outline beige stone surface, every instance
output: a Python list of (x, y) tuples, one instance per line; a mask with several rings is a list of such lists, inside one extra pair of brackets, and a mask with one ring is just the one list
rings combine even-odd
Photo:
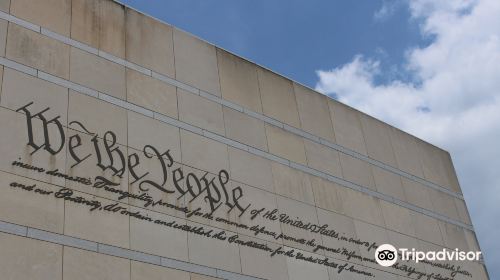
[(184, 271), (172, 269), (155, 265), (139, 262), (131, 261), (131, 269), (130, 274), (131, 272), (130, 279), (133, 280), (146, 280), (144, 279), (151, 280), (190, 280), (190, 274)]
[(411, 217), (411, 210), (404, 208), (393, 203), (388, 202), (384, 201), (380, 201), (380, 204), (385, 223), (388, 229), (411, 236), (415, 236), (415, 231)]
[(5, 56), (5, 52), (7, 36), (8, 22), (8, 21), (1, 19), (0, 22), (0, 56)]
[[(126, 59), (141, 66), (151, 69), (161, 74), (171, 77), (175, 77), (172, 27), (151, 18), (131, 9), (126, 9)], [(143, 42), (149, 42), (146, 44)]]
[(70, 80), (74, 82), (115, 97), (125, 100), (126, 94), (125, 67), (84, 51), (75, 48), (71, 48)]
[(317, 177), (313, 176), (310, 178), (315, 200), (315, 205), (318, 207), (339, 213), (343, 213), (343, 203), (337, 190), (343, 187), (327, 180)]
[(237, 141), (248, 145), (261, 150), (266, 151), (268, 150), (267, 143), (267, 139), (266, 135), (264, 122), (256, 119), (238, 111), (231, 109), (227, 107), (223, 107), (224, 118), (226, 134), (227, 137)]
[(472, 223), (465, 201), (461, 199), (455, 198), (454, 197), (456, 207), (458, 214), (459, 220), (467, 224), (472, 225)]
[(10, 5), (10, 1), (12, 0), (0, 0), (0, 10), (5, 12), (9, 13)]
[(275, 193), (286, 197), (304, 202), (308, 204), (314, 204), (314, 196), (311, 184), (311, 175), (305, 173), (300, 171), (281, 164), (276, 162), (271, 162)]
[(339, 152), (328, 147), (324, 145), (311, 141), (307, 139), (303, 139), (304, 143), (308, 166), (312, 168), (340, 178), (342, 177), (342, 170), (340, 160)]
[(69, 247), (64, 247), (63, 270), (63, 278), (66, 279), (91, 280), (96, 279), (119, 280), (125, 280), (130, 279), (130, 260), (102, 254)]
[[(294, 258), (286, 258), (288, 270), (288, 275), (290, 280), (300, 280), (307, 279), (324, 280), (328, 280), (329, 278), (327, 267), (328, 266), (324, 266), (308, 262), (302, 260), (298, 260)], [(304, 253), (306, 258), (310, 256), (314, 258), (324, 259), (325, 258), (319, 255), (308, 253)], [(286, 252), (286, 249), (292, 249), (290, 248), (284, 248)]]
[[(242, 269), (242, 273), (245, 274), (265, 279), (288, 280), (286, 257), (284, 256), (278, 256), (270, 257), (268, 252), (244, 246), (240, 246), (240, 250)], [(257, 239), (248, 237), (244, 237), (244, 241), (253, 241), (261, 244), (265, 244), (272, 249), (276, 249), (282, 245), (275, 244)]]
[(62, 246), (40, 241), (3, 233), (0, 233), (0, 265), (0, 269), (3, 279), (45, 279), (62, 280)]
[(460, 219), (455, 202), (455, 198), (449, 195), (437, 190), (432, 189), (428, 189), (433, 207), (434, 210), (440, 214), (455, 220), (460, 220)]
[(401, 177), (403, 189), (405, 194), (405, 197), (407, 202), (422, 208), (429, 210), (434, 211), (434, 208), (432, 204), (430, 195), (429, 188), (421, 184), (411, 180), (404, 177)]
[(327, 100), (328, 98), (324, 95), (316, 92), (296, 83), (293, 83), (294, 90), (297, 101), (297, 103), (302, 129), (310, 133), (335, 143), (335, 138)]
[(65, 36), (69, 37), (70, 33), (71, 13), (71, 0), (39, 0), (35, 1), (25, 0), (11, 0), (10, 13), (15, 16), (36, 24)]
[[(65, 223), (64, 234), (75, 237), (97, 242), (116, 246), (124, 248), (129, 248), (130, 241), (129, 228), (129, 216), (122, 215), (119, 213), (113, 213), (109, 211), (99, 210), (89, 211), (90, 207), (65, 201)], [(80, 197), (92, 201), (97, 200), (104, 206), (116, 203), (110, 200), (104, 199), (78, 192), (74, 192), (73, 197)], [(128, 210), (129, 208), (125, 203), (117, 205)]]
[(356, 234), (354, 224), (354, 220), (346, 216), (321, 209), (317, 210), (319, 224), (322, 225), (327, 224), (329, 230), (335, 230), (338, 234), (338, 238), (323, 235), (321, 238), (324, 246), (333, 249), (331, 250), (325, 250), (325, 255), (331, 257), (340, 258), (346, 260), (346, 257), (338, 254), (332, 250), (341, 249), (347, 249), (349, 252), (354, 251), (358, 255), (360, 254), (360, 250), (359, 245), (345, 241), (339, 239), (342, 237), (349, 239), (351, 238), (356, 239)]
[(284, 158), (294, 162), (306, 165), (307, 163), (305, 151), (304, 143), (302, 138), (284, 130), (278, 127), (266, 124), (266, 133), (268, 141), (269, 152), (276, 155)]
[(9, 24), (9, 29), (7, 38), (6, 57), (17, 62), (36, 68), (53, 75), (67, 79), (69, 78), (70, 56), (70, 48), (69, 46), (55, 40), (19, 26), (15, 24)]
[(480, 251), (480, 249), (477, 238), (475, 232), (468, 230), (464, 230), (465, 236), (469, 250), (476, 251)]
[(423, 178), (423, 174), (421, 162), (421, 156), (417, 142), (416, 138), (398, 129), (390, 127), (390, 136), (392, 145), (393, 145), (395, 157), (397, 163), (397, 167), (401, 170), (416, 176)]
[(228, 146), (230, 169), (230, 175), (233, 180), (239, 181), (257, 188), (272, 192), (274, 191), (273, 184), (273, 174), (271, 168), (271, 162), (268, 160), (263, 158), (235, 148), (229, 147)]
[(218, 48), (217, 51), (217, 56), (222, 97), (227, 100), (238, 104), (253, 111), (261, 113), (262, 111), (261, 95), (259, 91), (259, 85), (256, 67), (255, 65), (245, 60)]
[(372, 166), (367, 162), (339, 152), (340, 158), (340, 163), (342, 168), (342, 172), (343, 178), (349, 181), (359, 185), (365, 187), (375, 190), (376, 189), (374, 180), (372, 172)]
[(345, 214), (351, 217), (365, 221), (376, 225), (383, 226), (385, 225), (380, 207), (379, 199), (373, 197), (363, 193), (346, 188), (339, 188), (338, 192), (343, 203), (343, 207)]
[(104, 51), (121, 58), (125, 58), (125, 7), (122, 5), (113, 1), (101, 1), (100, 6), (99, 48)]
[(128, 118), (128, 146), (143, 152), (144, 146), (149, 145), (155, 147), (161, 154), (170, 149), (170, 154), (176, 162), (180, 162), (181, 158), (180, 145), (180, 135), (179, 128), (169, 125), (148, 117), (129, 111), (127, 112)]
[(446, 173), (448, 180), (449, 184), (447, 187), (451, 190), (458, 193), (462, 193), (462, 191), (458, 179), (450, 153), (443, 151), (440, 155), (442, 160), (445, 167)]
[[(277, 201), (279, 213), (282, 214), (288, 215), (291, 221), (301, 220), (305, 224), (309, 223), (314, 224), (318, 224), (317, 212), (315, 207), (307, 204), (290, 199), (278, 196)], [(282, 220), (281, 225), (282, 233), (288, 237), (292, 237), (295, 239), (304, 239), (307, 241), (315, 239), (316, 244), (321, 244), (321, 235), (318, 233), (314, 233), (309, 230), (298, 228), (293, 226), (288, 222), (283, 222)], [(283, 244), (292, 247), (311, 252), (315, 249), (304, 244), (301, 244), (292, 239), (283, 238)], [(316, 252), (318, 253), (322, 253), (322, 249)]]
[(259, 85), (261, 94), (263, 110), (264, 114), (294, 127), (299, 128), (301, 127), (300, 123), (295, 95), (291, 81), (265, 69), (259, 68), (257, 72), (259, 80)]
[(465, 229), (455, 225), (441, 221), (437, 221), (440, 228), (445, 246), (453, 250), (456, 248), (460, 248), (458, 250), (469, 251), (469, 248), (465, 233)]
[(99, 48), (100, 28), (100, 4), (103, 0), (71, 0), (71, 38), (84, 43), (95, 48)]
[[(388, 236), (389, 244), (393, 245), (396, 248), (414, 248), (420, 250), (418, 241), (416, 238), (403, 234), (390, 230), (387, 231)], [(401, 261), (401, 254), (398, 255), (400, 263), (408, 265), (414, 268), (418, 271), (425, 272), (425, 268), (424, 264), (420, 262), (418, 264), (413, 261)]]
[(126, 69), (127, 101), (165, 115), (177, 119), (178, 117), (177, 98), (176, 87), (165, 83), (161, 81), (145, 75), (136, 71), (130, 69)]
[(329, 107), (336, 140), (338, 144), (345, 147), (362, 154), (367, 155), (365, 142), (358, 111), (332, 99), (327, 100)]
[(5, 68), (3, 78), (1, 105), (11, 109), (16, 110), (26, 105), (31, 102), (34, 102), (29, 108), (33, 114), (37, 113), (47, 108), (51, 108), (48, 114), (60, 115), (59, 121), (65, 126), (67, 123), (68, 89), (23, 73), (13, 70), (9, 68)]
[(187, 165), (211, 172), (214, 174), (218, 174), (221, 169), (227, 170), (229, 169), (227, 145), (181, 129), (181, 140), (182, 162)]
[(379, 192), (390, 196), (398, 199), (402, 201), (406, 201), (405, 195), (400, 176), (398, 175), (376, 166), (372, 166), (372, 171), (375, 183), (376, 188)]
[(390, 133), (391, 127), (388, 125), (374, 118), (364, 114), (359, 113), (361, 123), (367, 149), (368, 156), (374, 159), (382, 162), (391, 166), (396, 167), (396, 162), (392, 145), (390, 137)]
[[(388, 237), (387, 230), (381, 227), (376, 226), (371, 224), (356, 220), (354, 220), (354, 224), (356, 231), (356, 235), (361, 241), (371, 243), (375, 242), (376, 246), (383, 245), (381, 244), (386, 244), (389, 242)], [(369, 250), (369, 247), (364, 244), (360, 245), (360, 249), (362, 257), (367, 257), (374, 260), (374, 254), (376, 247)], [(372, 267), (374, 267), (381, 268), (377, 263), (369, 265)]]
[(225, 135), (224, 118), (223, 116), (222, 105), (219, 104), (197, 95), (188, 92), (182, 89), (177, 89), (177, 94), (179, 110), (179, 120), (218, 134), (221, 135)]
[[(419, 149), (421, 155), (423, 172), (426, 179), (434, 183), (447, 188), (452, 189), (450, 186), (452, 185), (451, 181), (450, 168), (451, 161), (449, 161), (449, 156), (446, 151), (444, 151), (428, 143), (422, 141), (418, 141)], [(446, 166), (448, 162), (448, 167)]]
[(62, 233), (64, 224), (64, 201), (55, 199), (53, 195), (40, 195), (32, 191), (29, 192), (17, 187), (15, 188), (10, 185), (14, 182), (26, 186), (31, 186), (35, 185), (37, 189), (53, 192), (57, 192), (59, 188), (52, 185), (46, 184), (15, 175), (9, 174), (4, 172), (0, 172), (0, 187), (2, 191), (0, 198), (0, 220), (28, 226), (53, 232)]
[(436, 244), (440, 245), (444, 245), (437, 219), (415, 212), (412, 212), (411, 215), (415, 230), (416, 236), (417, 238)]
[(222, 278), (217, 278), (204, 275), (191, 273), (191, 280), (215, 280), (220, 279)]
[[(241, 273), (241, 267), (239, 251), (239, 246), (233, 243), (231, 244), (228, 242), (209, 238), (191, 233), (188, 234), (189, 260), (192, 262), (210, 267), (217, 268), (233, 272)], [(220, 230), (206, 226), (203, 227), (207, 230), (211, 229), (215, 232), (220, 232)], [(201, 225), (188, 222), (188, 225), (195, 226), (199, 226)], [(226, 236), (231, 236), (235, 233), (226, 232)]]
[[(127, 111), (121, 108), (106, 102), (101, 101), (91, 97), (76, 93), (70, 90), (68, 122), (78, 121), (84, 125), (89, 132), (95, 133), (102, 138), (108, 130), (115, 133), (118, 143), (126, 145), (127, 143)], [(79, 128), (76, 126), (70, 126), (73, 128)]]
[[(34, 148), (27, 145), (28, 142), (27, 123), (25, 115), (20, 113), (16, 113), (8, 109), (0, 108), (0, 131), (3, 131), (0, 141), (0, 152), (2, 160), (0, 160), (0, 170), (46, 182), (63, 186), (65, 181), (63, 178), (56, 177), (26, 169), (12, 165), (12, 161), (19, 161), (34, 166), (44, 168), (45, 171), (57, 169), (61, 172), (65, 172), (66, 151), (63, 149), (56, 155), (52, 155), (43, 149), (33, 154)], [(44, 135), (42, 122), (36, 119), (33, 122), (33, 132), (35, 144), (40, 146), (44, 144), (43, 134)], [(60, 135), (54, 124), (49, 126), (49, 135), (50, 143), (55, 150), (59, 149), (61, 145)], [(53, 113), (49, 111), (44, 114), (48, 119), (57, 117), (57, 113)], [(67, 134), (65, 128), (63, 133)]]
[[(181, 230), (147, 221), (137, 219), (132, 217), (130, 220), (130, 248), (134, 250), (160, 256), (172, 258), (179, 260), (187, 261), (188, 259), (187, 233)], [(140, 209), (142, 208), (131, 207), (131, 211), (134, 212), (138, 211), (150, 218), (154, 220), (160, 220), (168, 223), (174, 221), (178, 224), (186, 224), (185, 220), (180, 219), (151, 211)]]
[(215, 95), (221, 96), (221, 93), (219, 81), (219, 74), (217, 64), (217, 57), (215, 47), (187, 33), (175, 28), (173, 33), (174, 43), (175, 64), (176, 72), (176, 78), (180, 81)]

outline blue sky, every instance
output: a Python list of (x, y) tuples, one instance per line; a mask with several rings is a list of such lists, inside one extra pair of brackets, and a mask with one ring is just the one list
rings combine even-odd
[(311, 0), (307, 1), (231, 0), (208, 1), (204, 0), (163, 1), (145, 0), (121, 0), (126, 4), (277, 72), (292, 79), (316, 89), (362, 111), (374, 116), (447, 150), (451, 153), (492, 280), (500, 277), (500, 227), (498, 202), (500, 198), (500, 149), (498, 145), (500, 137), (500, 27), (500, 0), (365, 0), (351, 1)]

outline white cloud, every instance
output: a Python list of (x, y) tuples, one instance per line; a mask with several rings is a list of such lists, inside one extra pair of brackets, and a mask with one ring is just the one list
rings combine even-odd
[(387, 19), (392, 16), (396, 12), (397, 8), (401, 5), (401, 1), (399, 0), (384, 0), (382, 4), (381, 8), (374, 13), (374, 20), (379, 21), (383, 21)]
[(500, 243), (496, 240), (500, 234), (500, 208), (497, 204), (500, 200), (500, 0), (457, 1), (415, 0), (408, 3), (413, 18), (420, 19), (422, 36), (433, 38), (431, 43), (425, 47), (408, 50), (405, 66), (417, 83), (396, 80), (380, 86), (374, 82), (377, 75), (385, 75), (381, 71), (379, 61), (358, 55), (349, 63), (329, 71), (318, 71), (319, 81), (316, 89), (326, 94), (335, 95), (340, 101), (366, 112), (450, 151), (454, 159), (461, 183), (486, 259), (491, 276), (500, 277)]

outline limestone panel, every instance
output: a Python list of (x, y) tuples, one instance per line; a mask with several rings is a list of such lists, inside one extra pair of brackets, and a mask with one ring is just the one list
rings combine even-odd
[(394, 167), (396, 166), (396, 162), (391, 142), (390, 135), (390, 126), (374, 118), (364, 114), (359, 113), (363, 133), (366, 143), (368, 156), (374, 159)]
[(340, 153), (328, 147), (306, 139), (303, 139), (304, 142), (308, 166), (312, 168), (340, 178), (342, 177), (342, 172), (339, 155)]
[(177, 93), (179, 110), (179, 119), (182, 121), (221, 135), (225, 135), (223, 112), (222, 109), (222, 105), (209, 100), (181, 89), (177, 89)]
[(218, 174), (221, 169), (227, 170), (229, 169), (227, 145), (221, 143), (196, 134), (181, 129), (181, 140), (182, 162), (187, 165), (211, 172), (214, 174)]
[(95, 48), (99, 48), (99, 32), (100, 3), (103, 0), (72, 0), (71, 5), (72, 12), (71, 13), (71, 38), (84, 43)]
[[(83, 124), (89, 132), (97, 134), (98, 137), (103, 137), (107, 131), (111, 131), (116, 134), (117, 142), (121, 144), (127, 144), (127, 111), (121, 108), (106, 102), (101, 101), (91, 97), (76, 93), (70, 90), (69, 107), (69, 114), (68, 119), (70, 123), (73, 121), (77, 121)], [(73, 128), (78, 128), (78, 126), (70, 126)]]
[(101, 1), (100, 6), (99, 48), (104, 51), (121, 58), (125, 58), (125, 7), (122, 5), (113, 1)]
[[(361, 255), (370, 259), (374, 259), (374, 253), (377, 247), (380, 245), (389, 243), (387, 231), (386, 229), (367, 223), (361, 221), (355, 220), (354, 224), (356, 231), (356, 235), (361, 241), (369, 243), (371, 245), (364, 244), (360, 245)], [(370, 265), (372, 267), (381, 268), (377, 263)], [(370, 246), (374, 243), (377, 245), (374, 248)], [(384, 277), (380, 279), (385, 279)]]
[(170, 149), (170, 154), (176, 162), (180, 162), (181, 158), (180, 145), (180, 135), (179, 128), (163, 123), (151, 118), (129, 111), (128, 112), (128, 146), (136, 149), (142, 151), (147, 144), (154, 147), (161, 153), (163, 153)]
[(339, 213), (343, 213), (344, 212), (342, 204), (343, 204), (339, 194), (338, 189), (343, 187), (336, 184), (327, 180), (317, 177), (313, 176), (311, 179), (311, 183), (315, 199), (316, 206), (325, 209)]
[(68, 89), (62, 87), (54, 84), (34, 77), (5, 67), (3, 79), (1, 105), (11, 109), (16, 110), (32, 102), (34, 103), (28, 108), (35, 114), (49, 107), (51, 112), (60, 116), (60, 122), (65, 126), (67, 123)]
[(9, 13), (10, 5), (10, 0), (1, 0), (0, 3), (0, 10), (5, 12), (8, 13)]
[(125, 100), (126, 94), (125, 67), (84, 51), (72, 47), (71, 52), (70, 80), (74, 82), (113, 96)]
[(302, 138), (275, 126), (269, 125), (266, 124), (266, 133), (268, 141), (269, 152), (276, 155), (284, 158), (294, 162), (306, 165), (307, 163), (304, 144)]
[(469, 251), (467, 240), (465, 234), (465, 229), (455, 225), (446, 222), (438, 221), (438, 224), (440, 228), (445, 246), (451, 249), (460, 248), (458, 250)]
[[(99, 210), (90, 211), (91, 207), (67, 201), (65, 201), (65, 224), (64, 233), (67, 235), (124, 248), (129, 248), (129, 216), (123, 215), (109, 211)], [(78, 192), (74, 192), (73, 197), (81, 197), (89, 201), (97, 201), (101, 202), (102, 206), (112, 205), (116, 203), (110, 200), (104, 199)], [(121, 207), (127, 210), (130, 208), (126, 205), (117, 203), (117, 206)]]
[(358, 244), (342, 240), (340, 238), (345, 237), (347, 241), (351, 238), (356, 239), (356, 236), (354, 224), (354, 220), (346, 216), (320, 209), (317, 210), (319, 224), (322, 225), (326, 224), (329, 225), (329, 230), (335, 230), (338, 234), (338, 238), (323, 235), (322, 238), (323, 245), (330, 249), (325, 249), (325, 255), (328, 256), (337, 258), (346, 259), (346, 257), (341, 255), (335, 251), (339, 250), (342, 251), (344, 248), (350, 252), (354, 251), (356, 255), (360, 255), (360, 249)]
[(63, 270), (63, 279), (88, 280), (96, 279), (119, 280), (125, 280), (130, 279), (130, 261), (127, 259), (120, 258), (73, 248), (69, 247), (64, 247)]
[(171, 77), (175, 77), (172, 27), (137, 12), (131, 9), (126, 9), (126, 59), (141, 66), (151, 69), (161, 74)]
[(47, 279), (62, 280), (62, 246), (40, 241), (12, 235), (0, 233), (0, 259), (0, 271), (2, 271), (2, 278), (7, 279)]
[[(56, 169), (63, 173), (65, 172), (66, 152), (62, 147), (63, 143), (61, 139), (61, 134), (54, 124), (48, 126), (48, 136), (50, 145), (53, 150), (62, 150), (54, 156), (44, 149), (40, 149), (34, 154), (35, 149), (27, 144), (29, 143), (26, 116), (20, 113), (16, 113), (8, 109), (0, 108), (0, 130), (3, 131), (0, 141), (0, 152), (2, 160), (0, 160), (0, 169), (4, 171), (38, 180), (45, 182), (63, 186), (65, 182), (64, 178), (52, 176), (46, 173), (46, 171), (52, 171)], [(36, 146), (44, 145), (45, 141), (43, 125), (41, 121), (37, 119), (33, 119), (32, 125), (33, 133), (33, 140)], [(32, 170), (13, 165), (14, 160), (38, 168), (43, 168), (42, 172)], [(59, 115), (55, 112), (47, 111), (44, 116), (49, 120)], [(66, 129), (63, 129), (63, 133), (66, 134)]]
[[(188, 233), (189, 258), (191, 262), (215, 268), (217, 268), (233, 272), (241, 273), (241, 267), (239, 251), (239, 246), (233, 243), (232, 244), (227, 241), (209, 238), (192, 233)], [(212, 229), (214, 233), (221, 231), (207, 226), (203, 226), (207, 230)], [(226, 236), (231, 236), (235, 233), (226, 232)], [(187, 225), (195, 226), (199, 226), (199, 224), (189, 223)]]
[(215, 280), (220, 279), (222, 278), (217, 278), (204, 275), (191, 273), (191, 280)]
[(264, 114), (292, 126), (299, 128), (301, 127), (299, 118), (296, 100), (291, 81), (267, 70), (260, 68), (257, 70), (259, 81), (259, 85), (261, 94), (263, 110)]
[[(70, 57), (70, 47), (62, 43), (50, 38), (17, 25), (10, 23), (7, 39), (6, 53), (6, 57), (20, 63), (36, 68), (53, 75), (67, 79), (69, 78), (69, 69), (70, 65), (69, 61)], [(34, 6), (36, 5), (27, 4), (27, 6)]]
[(410, 210), (389, 202), (384, 201), (380, 201), (380, 204), (385, 223), (388, 229), (411, 236), (415, 236), (415, 231), (412, 220), (410, 214)]
[(7, 35), (8, 23), (7, 21), (2, 19), (1, 21), (0, 19), (0, 56), (5, 56), (6, 41)]
[(127, 89), (127, 101), (165, 115), (177, 119), (178, 117), (177, 99), (176, 88), (151, 77), (142, 74), (134, 70), (126, 69)]
[(65, 36), (69, 37), (70, 33), (71, 17), (71, 0), (41, 0), (37, 1), (23, 0), (11, 0), (10, 13), (15, 16), (36, 24)]
[(432, 189), (428, 189), (433, 207), (435, 211), (447, 217), (451, 218), (455, 220), (460, 220), (460, 218), (455, 205), (455, 198), (449, 195), (439, 191)]
[[(298, 260), (295, 258), (287, 258), (288, 275), (290, 280), (300, 280), (307, 279), (328, 280), (329, 278), (327, 266), (320, 265), (313, 263), (307, 262), (302, 260)], [(311, 256), (314, 258), (325, 259), (321, 256), (316, 254), (304, 253), (305, 257)], [(291, 248), (285, 248), (286, 250)]]
[(418, 141), (419, 146), (422, 160), (422, 166), (424, 175), (426, 179), (430, 181), (443, 187), (450, 188), (451, 183), (450, 180), (449, 171), (445, 165), (445, 160), (447, 156), (447, 152), (444, 151), (428, 143), (422, 141)]
[(378, 191), (382, 193), (398, 199), (402, 201), (406, 201), (405, 195), (400, 176), (381, 168), (372, 165), (372, 170), (376, 188)]
[(365, 161), (358, 159), (346, 154), (340, 153), (340, 162), (342, 169), (343, 178), (358, 185), (366, 187), (375, 190), (375, 184), (373, 176), (372, 171), (371, 165)]
[(332, 99), (328, 99), (328, 103), (334, 130), (336, 142), (340, 145), (367, 156), (366, 146), (358, 111)]
[[(420, 250), (418, 240), (410, 236), (409, 236), (390, 230), (387, 231), (388, 236), (389, 244), (393, 245), (396, 248), (410, 248), (408, 249), (414, 248), (418, 250)], [(421, 272), (425, 272), (425, 267), (422, 263), (418, 263), (418, 264), (413, 261), (402, 261), (401, 258), (401, 254), (398, 255), (399, 259), (398, 260), (403, 264), (405, 264), (416, 269)]]
[(297, 200), (302, 201), (308, 204), (314, 204), (314, 196), (311, 184), (311, 176), (305, 173), (281, 164), (281, 163), (271, 162), (274, 184), (275, 193), (283, 196)]
[(267, 140), (265, 130), (265, 126), (263, 122), (238, 111), (231, 109), (227, 107), (223, 107), (224, 118), (226, 134), (227, 137), (237, 141), (248, 145), (261, 150), (266, 151), (268, 150), (267, 144)]
[[(130, 248), (134, 250), (160, 256), (172, 258), (179, 260), (187, 261), (188, 259), (187, 233), (181, 230), (172, 228), (164, 225), (157, 224), (153, 222), (130, 218)], [(141, 211), (139, 212), (154, 220), (160, 220), (168, 223), (173, 221), (180, 225), (186, 224), (185, 220), (176, 218), (166, 215), (134, 207), (130, 207), (132, 212)]]
[(429, 210), (434, 211), (434, 208), (432, 204), (430, 195), (429, 188), (421, 184), (406, 178), (401, 177), (406, 200), (407, 202), (422, 208)]
[(443, 240), (441, 236), (441, 232), (439, 228), (438, 221), (434, 218), (416, 212), (412, 212), (411, 215), (415, 230), (416, 236), (417, 238), (436, 244), (440, 245), (444, 245)]
[(390, 133), (391, 141), (393, 145), (395, 157), (397, 164), (398, 168), (401, 170), (419, 177), (423, 178), (423, 173), (421, 163), (421, 155), (417, 143), (416, 138), (402, 131), (395, 128), (390, 128)]
[(459, 220), (467, 224), (472, 225), (472, 223), (470, 217), (465, 201), (457, 198), (454, 198), (456, 207), (458, 212)]
[[(60, 189), (54, 186), (35, 181), (19, 176), (9, 174), (4, 172), (0, 172), (0, 185), (2, 189), (2, 194), (0, 197), (0, 220), (28, 226), (53, 232), (62, 233), (64, 222), (64, 202), (55, 198), (52, 194), (46, 195), (42, 195), (35, 193), (36, 189), (47, 191), (52, 193), (56, 192)], [(33, 187), (32, 191), (26, 191), (19, 187), (15, 187), (12, 183), (21, 184), (30, 188)]]
[(271, 168), (271, 162), (268, 160), (263, 158), (235, 148), (229, 147), (228, 149), (229, 153), (230, 171), (231, 178), (237, 181), (239, 181), (257, 188), (272, 192), (274, 191), (273, 184), (273, 174)]
[(479, 245), (477, 239), (475, 232), (468, 230), (464, 230), (465, 236), (469, 250), (474, 251), (480, 251)]
[(294, 90), (297, 101), (297, 103), (302, 129), (310, 133), (335, 143), (335, 138), (328, 105), (326, 96), (322, 95), (296, 83), (293, 83)]
[(233, 102), (257, 112), (261, 113), (262, 111), (261, 95), (259, 91), (259, 85), (256, 67), (255, 65), (245, 60), (220, 49), (217, 49), (217, 56), (222, 97), (227, 100)]
[(131, 261), (131, 273), (130, 280), (145, 280), (143, 279), (151, 280), (169, 280), (173, 279), (178, 280), (190, 280), (190, 276), (188, 272), (168, 268), (154, 265), (135, 261)]
[[(245, 274), (265, 279), (288, 280), (287, 272), (286, 257), (282, 256), (269, 257), (270, 253), (257, 249), (244, 246), (240, 246), (240, 250), (242, 269), (242, 273)], [(279, 245), (268, 242), (263, 242), (262, 240), (246, 237), (244, 241), (253, 241), (262, 244), (267, 244), (269, 248), (274, 249), (279, 247)]]
[(343, 203), (342, 205), (346, 215), (358, 219), (374, 224), (381, 226), (384, 226), (384, 222), (382, 214), (380, 207), (379, 199), (373, 197), (363, 193), (346, 188), (339, 188), (338, 192)]
[(173, 35), (174, 39), (175, 66), (176, 70), (176, 77), (178, 80), (200, 89), (208, 92), (212, 94), (220, 96), (221, 94), (219, 82), (219, 74), (217, 64), (217, 57), (215, 47), (191, 35), (177, 29), (174, 29)]
[(446, 173), (446, 175), (448, 179), (449, 184), (447, 187), (451, 190), (458, 193), (462, 193), (458, 179), (455, 168), (454, 167), (451, 156), (448, 152), (444, 151), (443, 150), (440, 154), (443, 163), (445, 167)]
[[(308, 251), (312, 251), (314, 248), (298, 242), (295, 240), (303, 239), (307, 241), (315, 239), (316, 244), (321, 244), (321, 235), (318, 233), (314, 233), (307, 229), (297, 228), (292, 225), (293, 221), (300, 220), (305, 224), (309, 223), (314, 224), (319, 224), (315, 207), (301, 202), (278, 196), (277, 201), (279, 212), (282, 215), (287, 215), (289, 219), (287, 220), (281, 220), (281, 226), (283, 235), (287, 236), (283, 240), (284, 245)], [(323, 252), (320, 249), (318, 253)]]

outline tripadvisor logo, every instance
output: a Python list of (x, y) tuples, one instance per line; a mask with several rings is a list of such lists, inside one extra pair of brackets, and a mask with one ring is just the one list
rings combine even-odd
[(431, 251), (425, 252), (414, 249), (401, 248), (397, 249), (393, 246), (389, 244), (383, 244), (378, 247), (375, 252), (375, 259), (379, 265), (386, 267), (394, 265), (397, 261), (399, 256), (402, 261), (408, 261), (413, 260), (417, 263), (424, 260), (431, 261), (436, 261), (434, 260), (443, 261), (479, 261), (481, 256), (481, 251), (471, 251), (467, 252), (463, 251), (459, 251), (459, 249), (451, 250), (444, 249), (437, 251)]

